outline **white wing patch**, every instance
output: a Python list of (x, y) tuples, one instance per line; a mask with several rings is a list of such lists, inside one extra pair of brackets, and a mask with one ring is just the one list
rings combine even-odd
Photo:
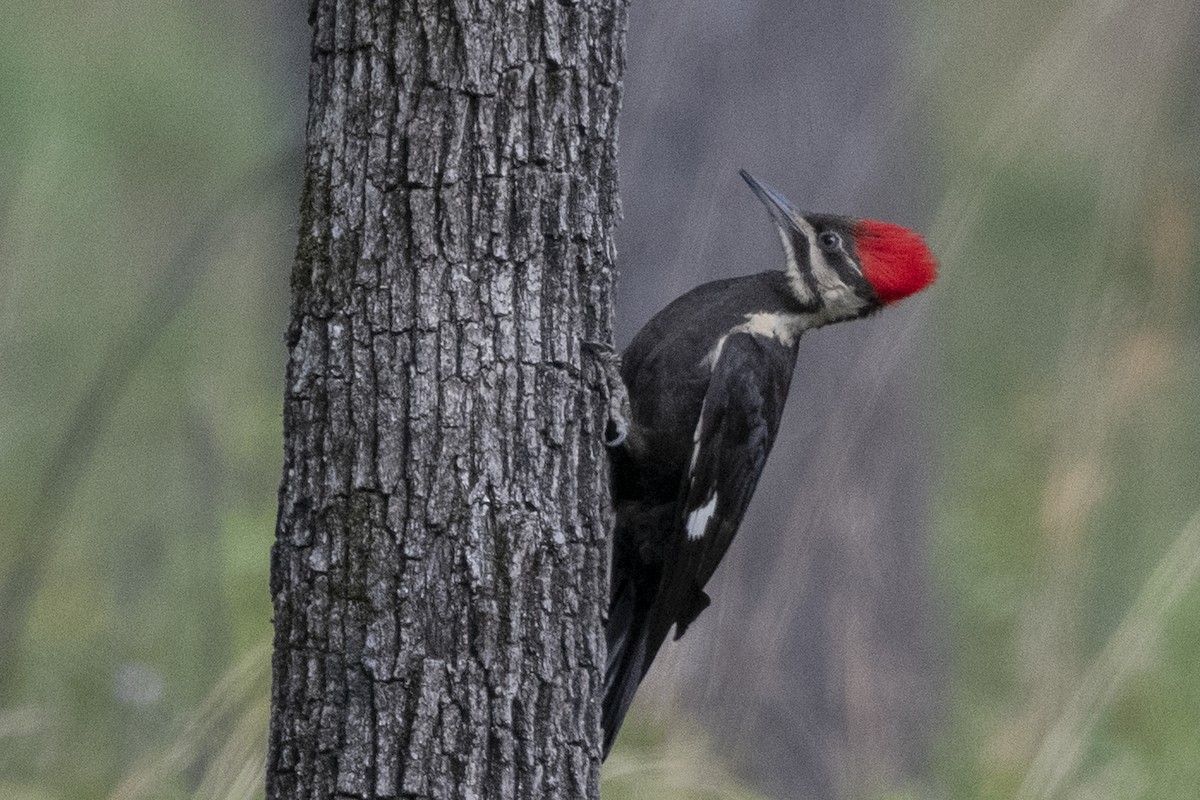
[(780, 313), (762, 311), (745, 314), (746, 322), (734, 328), (732, 332), (744, 332), (763, 337), (775, 339), (786, 346), (792, 346), (809, 324), (810, 314)]
[[(714, 513), (717, 499), (715, 492), (709, 502), (704, 506), (695, 510), (689, 514), (685, 524), (688, 540), (696, 540), (703, 536), (708, 522)], [(701, 406), (700, 417), (694, 433), (694, 447), (689, 468), (689, 481), (694, 482), (695, 469), (702, 445), (701, 436), (704, 425), (704, 413), (707, 397)], [(725, 341), (726, 337), (722, 337), (716, 349), (714, 364)]]
[(717, 343), (705, 356), (700, 362), (701, 365), (707, 365), (711, 371), (715, 371), (716, 365), (721, 355), (729, 334), (727, 333), (719, 339)]
[[(727, 333), (723, 335), (699, 363), (714, 372), (730, 334), (747, 333), (766, 338), (772, 338), (787, 346), (793, 345), (803, 332), (809, 328), (818, 326), (818, 315), (806, 313), (795, 313), (763, 311), (745, 313), (744, 322), (734, 327)], [(695, 434), (697, 442), (699, 437), (699, 428)]]
[[(729, 335), (736, 333), (744, 333), (775, 340), (786, 346), (792, 346), (804, 330), (812, 325), (813, 315), (805, 314), (760, 311), (745, 314), (745, 322), (732, 328), (726, 335), (722, 336), (701, 362), (715, 372)], [(707, 503), (691, 512), (688, 516), (685, 524), (688, 539), (694, 541), (703, 537), (709, 522), (715, 513), (718, 496), (714, 493)], [(702, 440), (707, 396), (701, 405), (698, 422), (693, 435), (693, 447), (689, 467), (689, 475), (694, 475), (703, 444)], [(785, 236), (785, 248), (789, 247)]]
[(709, 521), (714, 516), (718, 496), (714, 493), (710, 500), (703, 506), (692, 511), (689, 515), (686, 522), (687, 536), (689, 540), (694, 541), (703, 537)]
[[(699, 421), (693, 435), (694, 446), (689, 468), (689, 476), (694, 474), (697, 461), (701, 448), (701, 435), (703, 428), (705, 407), (707, 400), (707, 396), (702, 403), (699, 417)], [(723, 336), (722, 343), (725, 341)]]

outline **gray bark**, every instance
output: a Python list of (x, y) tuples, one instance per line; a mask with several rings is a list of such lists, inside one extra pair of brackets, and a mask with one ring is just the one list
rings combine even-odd
[(617, 216), (615, 134), (623, 59), (625, 3), (464, 0), (456, 3), (317, 0), (313, 8), (306, 175), (296, 264), (284, 415), (285, 458), (272, 577), (276, 631), (267, 787), (268, 798), (596, 797), (599, 783), (598, 707), (603, 661), (601, 619), (607, 596), (608, 470), (601, 443), (604, 408), (600, 375), (579, 342), (611, 340), (612, 230)]

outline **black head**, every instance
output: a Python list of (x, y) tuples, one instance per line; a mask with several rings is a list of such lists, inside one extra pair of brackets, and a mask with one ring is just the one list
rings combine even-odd
[(806, 310), (828, 316), (828, 321), (847, 319), (870, 313), (881, 305), (878, 295), (864, 274), (857, 250), (856, 235), (859, 223), (856, 219), (839, 215), (803, 213), (796, 209), (782, 194), (757, 180), (743, 170), (739, 173), (767, 208), (778, 229), (786, 257), (785, 271), (798, 303)]

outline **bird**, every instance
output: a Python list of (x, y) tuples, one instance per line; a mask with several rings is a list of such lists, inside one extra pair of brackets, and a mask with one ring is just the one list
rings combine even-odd
[(925, 288), (935, 281), (939, 265), (920, 235), (896, 224), (832, 214), (802, 213), (784, 195), (741, 170), (740, 175), (767, 209), (783, 244), (784, 269), (704, 283), (672, 301), (643, 327), (620, 356), (619, 372), (628, 396), (629, 418), (609, 449), (614, 518), (609, 606), (605, 627), (607, 654), (601, 712), (602, 758), (606, 760), (636, 691), (672, 627), (677, 641), (711, 601), (704, 588), (736, 535), (776, 437), (797, 359), (799, 338), (808, 330), (868, 316)]

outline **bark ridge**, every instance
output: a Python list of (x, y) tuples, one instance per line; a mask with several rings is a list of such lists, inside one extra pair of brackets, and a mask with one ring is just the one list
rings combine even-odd
[(307, 154), (285, 391), (285, 458), (272, 572), (276, 635), (267, 793), (270, 798), (498, 798), (597, 797), (599, 780), (599, 722), (609, 515), (602, 379), (579, 340), (610, 341), (616, 195), (615, 139), (623, 61), (625, 6), (618, 2), (406, 2), (317, 0), (313, 7)]

